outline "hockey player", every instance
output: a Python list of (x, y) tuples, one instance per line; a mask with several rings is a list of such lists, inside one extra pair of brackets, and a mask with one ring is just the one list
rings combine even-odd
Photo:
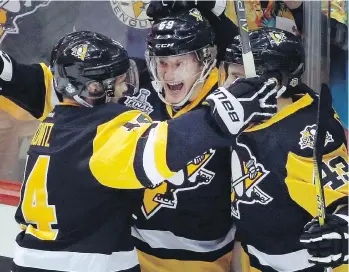
[[(142, 271), (149, 272), (157, 271), (160, 265), (163, 271), (210, 271), (217, 272), (230, 271), (232, 255), (231, 249), (234, 238), (235, 229), (231, 227), (230, 202), (230, 148), (220, 148), (208, 150), (192, 160), (174, 177), (157, 188), (145, 190), (143, 204), (140, 212), (137, 216), (132, 233), (136, 240)], [(124, 98), (125, 105), (147, 110), (153, 120), (162, 121), (180, 118), (184, 113), (202, 108), (202, 101), (217, 88), (218, 71), (215, 67), (216, 53), (212, 28), (198, 10), (190, 9), (154, 22), (147, 40), (146, 60), (153, 80), (152, 86), (144, 86), (136, 96)]]
[[(318, 98), (314, 91), (299, 81), (304, 69), (304, 51), (300, 40), (291, 33), (273, 28), (267, 28), (250, 32), (250, 42), (256, 66), (257, 74), (275, 73), (281, 83), (277, 105), (278, 113), (266, 122), (257, 123), (242, 133), (237, 142), (237, 148), (232, 153), (232, 216), (237, 227), (238, 237), (250, 259), (251, 266), (259, 271), (324, 271), (324, 267), (335, 267), (348, 262), (348, 212), (347, 207), (348, 195), (348, 156), (344, 133), (337, 116), (333, 110), (329, 113), (332, 117), (327, 120), (327, 128), (323, 161), (324, 188), (326, 201), (326, 221), (324, 226), (320, 227), (318, 221), (315, 188), (312, 177), (313, 171), (313, 158), (314, 138), (317, 127), (317, 110)], [(227, 87), (238, 77), (244, 77), (244, 71), (240, 39), (238, 35), (227, 49), (225, 60), (220, 67), (220, 84)], [(348, 271), (342, 265), (337, 271)]]
[[(62, 101), (42, 122), (34, 136), (29, 149), (24, 181), (21, 192), (21, 201), (16, 213), (16, 219), (23, 231), (17, 236), (14, 258), (14, 271), (139, 271), (138, 261), (131, 233), (131, 214), (139, 207), (143, 191), (134, 189), (158, 187), (165, 180), (169, 180), (194, 157), (212, 148), (217, 148), (230, 145), (232, 140), (245, 125), (243, 121), (256, 113), (261, 114), (259, 98), (268, 97), (273, 93), (274, 82), (265, 83), (260, 79), (239, 82), (229, 90), (239, 98), (255, 97), (256, 90), (262, 96), (242, 104), (230, 92), (222, 88), (206, 97), (204, 107), (175, 120), (153, 123), (148, 115), (116, 103), (107, 103), (108, 97), (119, 91), (119, 96), (127, 91), (126, 84), (132, 73), (127, 53), (120, 44), (100, 34), (84, 31), (70, 34), (61, 39), (53, 50), (51, 63), (54, 70), (54, 88)], [(18, 63), (2, 52), (1, 79), (2, 94), (40, 117), (44, 111), (43, 104), (49, 95), (51, 71), (43, 65), (26, 66)], [(33, 103), (35, 95), (39, 102)], [(28, 86), (25, 91), (22, 85)], [(276, 99), (270, 99), (271, 104)]]
[[(146, 190), (143, 202), (133, 234), (136, 238), (142, 269), (146, 271), (157, 271), (156, 266), (161, 266), (168, 271), (191, 270), (229, 271), (231, 263), (231, 249), (235, 230), (231, 227), (230, 204), (230, 148), (219, 148), (217, 149), (208, 149), (191, 161), (169, 182), (164, 183), (153, 190)], [(202, 108), (202, 103), (209, 94), (217, 88), (218, 71), (215, 67), (215, 50), (213, 44), (214, 36), (208, 23), (196, 9), (154, 24), (148, 43), (149, 47), (148, 62), (150, 69), (156, 68), (159, 60), (168, 67), (160, 66), (162, 79), (154, 82), (158, 92), (142, 86), (137, 94), (125, 97), (122, 102), (127, 106), (139, 109), (149, 114), (153, 120), (162, 121), (177, 118), (189, 111)], [(30, 71), (28, 66), (19, 65), (12, 59), (14, 70), (19, 72), (15, 80), (15, 74), (9, 86), (17, 86), (9, 90), (3, 87), (3, 93), (18, 104), (21, 99), (31, 103), (25, 105), (38, 119), (49, 112), (49, 102), (44, 108), (43, 101), (50, 101), (50, 80), (51, 72), (43, 65), (33, 65)], [(28, 100), (28, 86), (40, 93)], [(172, 47), (167, 49), (168, 54), (165, 59), (159, 54), (166, 51), (166, 45)], [(169, 42), (161, 40), (162, 30), (164, 30)], [(173, 73), (177, 78), (169, 78), (168, 85), (163, 79), (168, 80), (169, 73)], [(176, 56), (171, 56), (173, 50), (177, 50)], [(36, 70), (35, 78), (29, 73)], [(160, 88), (164, 82), (164, 89)], [(183, 37), (188, 39), (183, 42)], [(156, 38), (159, 33), (160, 39)]]

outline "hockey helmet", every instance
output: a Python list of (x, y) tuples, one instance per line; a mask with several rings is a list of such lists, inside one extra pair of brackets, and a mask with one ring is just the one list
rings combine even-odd
[[(304, 71), (305, 57), (304, 50), (301, 39), (289, 32), (275, 28), (263, 28), (249, 32), (250, 42), (255, 64), (257, 74), (262, 75), (267, 72), (271, 72), (278, 77), (280, 83), (287, 88), (288, 86), (295, 87), (300, 83), (300, 78)], [(240, 71), (244, 69), (234, 69), (234, 64), (235, 67), (243, 65), (242, 49), (240, 36), (238, 34), (234, 39), (232, 44), (226, 49), (226, 53), (224, 59), (220, 65), (219, 74), (219, 85), (227, 87), (238, 77), (243, 76), (236, 71)]]
[[(193, 9), (182, 11), (157, 20), (152, 26), (147, 38), (147, 48), (145, 56), (148, 67), (153, 81), (153, 85), (161, 100), (167, 104), (175, 106), (182, 106), (187, 102), (197, 84), (203, 83), (210, 72), (215, 65), (216, 51), (214, 44), (215, 35), (209, 23), (201, 14), (197, 9)], [(187, 92), (181, 101), (174, 103), (170, 103), (165, 99), (164, 88), (176, 85), (179, 89), (181, 82), (192, 79), (190, 85), (186, 87)], [(184, 61), (186, 56), (192, 56), (191, 60), (197, 64), (197, 69)], [(172, 65), (166, 61), (182, 59)], [(164, 74), (164, 68), (168, 74), (168, 78)], [(171, 70), (169, 66), (174, 66)]]
[(71, 98), (83, 106), (90, 107), (108, 102), (111, 98), (116, 96), (117, 98), (127, 91), (135, 92), (138, 87), (138, 73), (135, 63), (129, 59), (127, 52), (121, 44), (103, 35), (94, 32), (86, 31), (77, 31), (64, 36), (55, 46), (51, 54), (51, 60), (50, 64), (54, 77), (54, 87), (55, 91), (63, 96)]

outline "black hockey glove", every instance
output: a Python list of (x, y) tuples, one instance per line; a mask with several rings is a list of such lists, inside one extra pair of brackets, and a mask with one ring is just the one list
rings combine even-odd
[(335, 267), (348, 262), (348, 216), (340, 214), (330, 214), (325, 216), (325, 224), (321, 228), (317, 217), (304, 226), (304, 231), (300, 238), (301, 242), (307, 250), (310, 255), (309, 262), (322, 267)]
[(230, 93), (234, 95), (242, 105), (244, 109), (245, 115), (245, 124), (246, 126), (251, 123), (258, 123), (265, 120), (269, 119), (276, 114), (277, 110), (277, 97), (278, 95), (277, 82), (276, 78), (272, 77), (267, 78), (266, 76), (258, 77), (258, 76), (253, 78), (240, 78), (235, 81), (228, 89)]
[(261, 77), (257, 77), (253, 78), (236, 80), (227, 90), (222, 87), (219, 88), (210, 94), (202, 104), (210, 106), (212, 115), (216, 122), (223, 132), (227, 132), (233, 135), (237, 135), (252, 122), (257, 122), (271, 118), (277, 111), (276, 98), (277, 91), (276, 86), (278, 82), (274, 79), (270, 79), (266, 81)]
[(151, 0), (149, 5), (146, 11), (147, 16), (151, 18), (149, 19), (155, 20), (166, 17), (172, 13), (186, 9), (197, 8), (201, 12), (204, 10), (208, 11), (212, 10), (212, 12), (219, 16), (223, 12), (225, 7), (225, 2), (223, 7), (217, 7), (220, 2), (212, 1), (201, 1), (187, 0), (189, 1), (183, 0)]

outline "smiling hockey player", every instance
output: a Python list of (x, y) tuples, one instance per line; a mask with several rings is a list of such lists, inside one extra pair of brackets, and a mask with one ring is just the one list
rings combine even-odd
[[(221, 88), (206, 97), (203, 108), (167, 122), (152, 122), (148, 115), (115, 103), (108, 103), (108, 97), (118, 93), (116, 99), (128, 90), (126, 83), (132, 83), (127, 79), (136, 77), (131, 68), (126, 50), (117, 42), (97, 33), (83, 31), (70, 34), (61, 39), (53, 50), (51, 63), (54, 70), (53, 85), (62, 102), (53, 109), (42, 122), (34, 136), (29, 149), (24, 182), (21, 192), (21, 201), (16, 213), (16, 219), (23, 229), (16, 239), (13, 272), (32, 271), (139, 271), (138, 259), (131, 234), (131, 215), (140, 204), (143, 191), (133, 189), (152, 188), (160, 185), (164, 180), (169, 180), (194, 157), (212, 148), (218, 148), (231, 145), (231, 141), (245, 125), (244, 118), (261, 111), (258, 98), (242, 104), (228, 91)], [(3, 94), (40, 117), (45, 99), (41, 99), (35, 104), (31, 103), (36, 98), (47, 98), (51, 72), (43, 65), (20, 65), (3, 52), (0, 79)], [(262, 97), (269, 96), (275, 86), (273, 82), (265, 84), (258, 78), (251, 81), (241, 81), (230, 89), (238, 98), (255, 97), (254, 92), (264, 90)]]
[[(236, 83), (229, 91), (236, 93), (237, 99), (226, 90), (221, 88), (206, 97), (203, 107), (174, 120), (153, 123), (148, 115), (116, 103), (107, 103), (111, 96), (117, 99), (128, 90), (127, 83), (135, 83), (137, 75), (132, 69), (125, 49), (117, 42), (97, 33), (82, 31), (64, 36), (53, 50), (51, 63), (54, 74), (43, 64), (21, 65), (2, 51), (0, 57), (0, 81), (1, 93), (37, 117), (45, 118), (34, 135), (28, 154), (24, 183), (21, 193), (21, 201), (16, 213), (16, 219), (23, 231), (17, 236), (13, 272), (32, 271), (139, 271), (138, 260), (131, 235), (131, 214), (139, 207), (143, 191), (134, 189), (159, 187), (164, 180), (178, 184), (172, 177), (194, 157), (212, 148), (226, 147), (245, 125), (244, 120), (263, 112), (259, 99), (274, 93), (275, 81), (264, 82), (257, 78)], [(55, 91), (62, 102), (46, 115), (45, 105), (50, 103), (50, 97)], [(238, 99), (249, 97), (251, 101), (239, 103)], [(275, 96), (267, 101), (274, 105)], [(256, 90), (260, 96), (255, 96)]]
[[(189, 162), (186, 167), (179, 172), (169, 181), (154, 189), (145, 190), (145, 194), (141, 212), (137, 216), (132, 233), (136, 239), (136, 246), (139, 251), (139, 255), (142, 271), (149, 272), (157, 271), (157, 267), (161, 266), (164, 271), (204, 271), (221, 272), (230, 271), (231, 261), (231, 249), (234, 237), (235, 229), (231, 228), (230, 201), (230, 148), (220, 148), (207, 150)], [(144, 86), (140, 91), (147, 95), (147, 101), (152, 106), (150, 114), (153, 120), (175, 120), (187, 112), (201, 108), (204, 99), (217, 88), (218, 71), (215, 67), (216, 59), (216, 51), (213, 31), (208, 22), (197, 9), (190, 9), (159, 20), (155, 21), (150, 31), (147, 42), (146, 61), (153, 80), (152, 85), (146, 90)], [(127, 98), (125, 104), (130, 106), (127, 101), (132, 98)]]
[[(348, 175), (348, 159), (346, 143), (343, 129), (335, 112), (331, 109), (331, 118), (327, 120), (327, 127), (323, 165), (327, 220), (323, 227), (319, 227), (316, 217), (317, 211), (315, 188), (312, 177), (313, 171), (313, 159), (314, 137), (316, 130), (318, 98), (312, 90), (299, 81), (304, 69), (304, 51), (300, 40), (291, 33), (273, 28), (268, 28), (250, 32), (250, 42), (258, 74), (274, 73), (281, 83), (277, 103), (278, 113), (268, 121), (255, 124), (244, 132), (237, 141), (237, 149), (232, 152), (232, 213), (243, 248), (250, 258), (251, 266), (259, 271), (324, 271), (324, 267), (336, 267), (348, 261), (348, 217), (347, 213)], [(227, 87), (238, 77), (244, 76), (240, 37), (235, 37), (234, 42), (227, 50), (225, 60), (220, 67), (220, 85)]]

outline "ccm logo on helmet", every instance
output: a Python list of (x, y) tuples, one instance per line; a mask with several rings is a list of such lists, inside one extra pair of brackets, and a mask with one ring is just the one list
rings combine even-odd
[(159, 48), (168, 48), (174, 46), (174, 43), (169, 43), (171, 44), (156, 44), (156, 46), (154, 47)]
[(226, 111), (227, 111), (230, 118), (233, 122), (237, 122), (240, 121), (238, 115), (234, 109), (234, 108), (231, 102), (227, 97), (225, 92), (224, 92), (219, 89), (215, 92), (215, 96), (220, 100)]

